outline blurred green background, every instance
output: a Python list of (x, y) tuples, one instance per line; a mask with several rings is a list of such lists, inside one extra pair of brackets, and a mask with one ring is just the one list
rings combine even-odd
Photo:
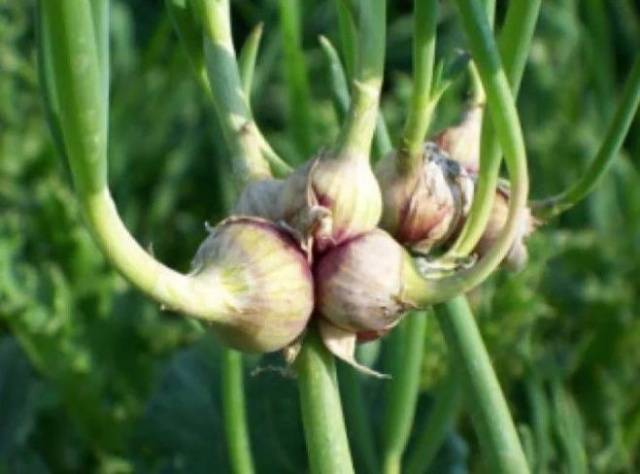
[[(89, 472), (228, 472), (222, 427), (217, 343), (197, 325), (162, 311), (127, 285), (104, 261), (82, 223), (65, 164), (55, 153), (44, 117), (36, 70), (33, 1), (7, 0), (0, 2), (0, 473)], [(535, 472), (631, 473), (640, 471), (640, 163), (640, 122), (636, 119), (623, 152), (595, 193), (585, 202), (542, 229), (530, 240), (531, 262), (519, 275), (499, 273), (470, 296)], [(183, 271), (205, 233), (204, 222), (217, 223), (234, 192), (227, 184), (225, 154), (212, 111), (196, 85), (161, 2), (146, 0), (112, 1), (110, 155), (110, 183), (121, 213), (131, 231), (163, 261)], [(533, 197), (557, 193), (577, 177), (595, 153), (640, 40), (640, 7), (631, 0), (545, 0), (518, 104), (529, 149)], [(319, 33), (338, 41), (334, 3), (314, 0), (300, 2), (312, 114), (300, 124), (284, 71), (278, 1), (233, 0), (234, 34), (239, 45), (256, 23), (264, 22), (265, 30), (254, 81), (253, 105), (257, 119), (276, 149), (291, 162), (298, 162), (334, 138), (338, 122), (331, 105), (327, 68), (317, 40)], [(305, 472), (306, 458), (295, 384), (277, 356), (247, 359), (250, 428), (258, 472)], [(394, 139), (399, 134), (411, 88), (411, 1), (390, 2), (384, 114)], [(430, 472), (482, 472), (478, 444), (467, 417), (463, 415), (449, 434)], [(426, 344), (423, 386), (416, 426), (421, 426), (446, 371), (446, 350), (433, 319)], [(453, 56), (464, 44), (451, 2), (443, 2), (438, 41), (439, 57)], [(464, 107), (468, 83), (461, 78), (447, 94), (438, 110), (434, 130), (454, 122)], [(365, 379), (373, 423), (378, 423), (384, 381)], [(507, 2), (498, 1), (498, 25)]]

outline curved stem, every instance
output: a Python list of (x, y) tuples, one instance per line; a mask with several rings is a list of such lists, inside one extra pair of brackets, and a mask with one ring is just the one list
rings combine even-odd
[(473, 315), (466, 299), (461, 295), (443, 305), (436, 307), (436, 313), (449, 349), (454, 358), (456, 366), (460, 372), (473, 422), (478, 432), (478, 437), (490, 464), (492, 473), (501, 474), (513, 474), (528, 473), (529, 469), (512, 419), (508, 407)]
[[(43, 73), (52, 73), (56, 76), (47, 82), (54, 86), (54, 94), (60, 104), (59, 117), (66, 153), (84, 214), (95, 239), (106, 258), (133, 284), (153, 299), (172, 309), (215, 322), (224, 322), (232, 313), (232, 294), (220, 283), (214, 287), (174, 271), (158, 262), (141, 248), (122, 223), (107, 187), (107, 125), (108, 107), (103, 81), (104, 59), (98, 54), (92, 16), (91, 2), (87, 0), (42, 0), (40, 17), (43, 39), (48, 45), (47, 51), (51, 56), (47, 62), (52, 66)], [(108, 34), (105, 28), (101, 34)]]
[(394, 377), (388, 382), (386, 394), (386, 406), (384, 422), (384, 438), (383, 467), (382, 471), (386, 474), (399, 474), (402, 470), (402, 456), (407, 444), (412, 427), (418, 398), (423, 356), (427, 325), (427, 315), (423, 312), (416, 312), (406, 315), (399, 327), (395, 328), (386, 347), (390, 352), (387, 356), (388, 366), (386, 370)]
[(405, 124), (398, 157), (398, 163), (402, 169), (411, 170), (422, 162), (424, 139), (431, 120), (434, 105), (432, 95), (432, 83), (435, 52), (436, 30), (438, 14), (438, 0), (414, 0), (414, 26), (413, 59), (414, 81), (408, 116)]
[(236, 178), (241, 182), (264, 179), (271, 176), (269, 167), (262, 155), (256, 126), (251, 113), (247, 97), (244, 95), (231, 32), (229, 0), (199, 0), (200, 15), (204, 30), (204, 53), (214, 105), (228, 146), (233, 156)]
[(383, 80), (384, 68), (386, 25), (386, 0), (371, 0), (362, 3), (359, 9), (358, 53), (356, 69), (352, 83), (351, 102), (347, 116), (336, 145), (336, 157), (356, 155), (368, 160), (372, 141), (378, 118), (379, 98)]
[[(473, 104), (480, 105), (484, 105), (486, 100), (486, 96), (479, 73), (475, 64), (472, 60), (469, 64), (469, 71), (471, 79), (473, 98)], [(495, 0), (480, 0), (484, 9), (491, 29), (494, 29), (495, 17)]]
[(167, 308), (211, 322), (224, 323), (233, 316), (234, 305), (231, 292), (225, 288), (221, 282), (215, 287), (209, 281), (205, 283), (177, 272), (165, 266), (156, 260), (142, 248), (130, 234), (123, 223), (107, 188), (106, 187), (95, 193), (79, 193), (79, 198), (89, 227), (103, 254), (118, 271), (141, 291)]
[(640, 103), (640, 56), (635, 61), (624, 88), (618, 108), (610, 124), (603, 142), (597, 154), (582, 177), (568, 189), (559, 195), (533, 203), (534, 212), (536, 216), (547, 219), (555, 216), (572, 207), (590, 193), (598, 183), (619, 151), (628, 132)]
[(507, 78), (502, 68), (498, 51), (486, 18), (484, 13), (478, 4), (472, 0), (457, 0), (470, 49), (479, 71), (488, 100), (488, 106), (498, 137), (499, 143), (504, 151), (511, 182), (511, 192), (507, 217), (507, 221), (494, 245), (489, 251), (474, 267), (437, 280), (425, 280), (415, 279), (407, 284), (407, 295), (421, 307), (447, 300), (478, 285), (488, 277), (506, 256), (519, 230), (520, 218), (527, 204), (528, 186), (528, 176), (525, 147), (521, 126), (513, 98), (511, 94)]
[(421, 474), (428, 470), (443, 442), (448, 432), (453, 426), (460, 411), (462, 400), (461, 378), (458, 373), (459, 371), (452, 364), (448, 374), (441, 387), (436, 394), (436, 399), (423, 428), (418, 434), (412, 450), (407, 457), (406, 470), (407, 474)]
[[(180, 41), (187, 55), (193, 74), (202, 90), (213, 103), (214, 98), (204, 59), (204, 52), (202, 36), (202, 28), (197, 23), (188, 3), (183, 0), (165, 0), (169, 14)], [(291, 172), (292, 168), (278, 156), (269, 144), (254, 121), (254, 126), (246, 130), (254, 135), (264, 157), (270, 165), (273, 173), (279, 176), (285, 176)], [(248, 59), (245, 54), (243, 71), (247, 73), (246, 66)], [(246, 81), (243, 76), (243, 95)], [(249, 94), (245, 94), (246, 100), (248, 101)], [(256, 39), (253, 34), (250, 39)]]
[(234, 350), (224, 348), (222, 356), (222, 391), (223, 413), (226, 438), (228, 446), (232, 470), (236, 474), (252, 474), (254, 470), (246, 415), (244, 391), (242, 354)]
[[(454, 244), (449, 251), (449, 255), (467, 255), (472, 252), (483, 234), (491, 214), (500, 167), (501, 159), (501, 149), (490, 117), (485, 115), (482, 126), (479, 174), (475, 193), (470, 212), (462, 231)], [(504, 26), (500, 33), (498, 42), (505, 72), (508, 77), (514, 97), (517, 97), (541, 4), (541, 0), (532, 0), (524, 2), (510, 2)]]
[(334, 358), (325, 348), (315, 329), (310, 329), (307, 334), (301, 350), (294, 364), (298, 377), (302, 415), (311, 472), (315, 474), (349, 474), (354, 473), (338, 389)]

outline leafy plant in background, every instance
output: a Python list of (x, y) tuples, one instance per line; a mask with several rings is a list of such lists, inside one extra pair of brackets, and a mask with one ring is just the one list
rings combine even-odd
[[(124, 459), (128, 457), (121, 443), (124, 443), (127, 436), (127, 429), (131, 428), (136, 411), (139, 411), (137, 396), (126, 390), (131, 388), (131, 381), (123, 381), (121, 385), (123, 395), (129, 395), (133, 401), (127, 409), (121, 405), (111, 409), (108, 407), (106, 409), (99, 408), (105, 405), (100, 398), (109, 383), (109, 374), (91, 367), (91, 360), (77, 356), (82, 353), (77, 349), (87, 346), (86, 353), (92, 355), (100, 354), (98, 351), (99, 341), (91, 338), (81, 332), (68, 340), (74, 340), (76, 345), (68, 347), (68, 355), (77, 359), (60, 361), (60, 369), (57, 371), (47, 366), (46, 363), (36, 364), (38, 360), (51, 360), (51, 355), (59, 349), (57, 333), (55, 331), (55, 327), (47, 332), (25, 319), (15, 316), (31, 311), (23, 309), (24, 306), (32, 306), (33, 302), (42, 299), (38, 297), (21, 298), (20, 291), (13, 291), (11, 301), (14, 302), (13, 307), (9, 306), (6, 314), (10, 317), (7, 320), (10, 324), (13, 333), (20, 337), (22, 347), (28, 349), (29, 358), (43, 374), (47, 374), (56, 386), (67, 390), (61, 392), (63, 400), (67, 401), (69, 408), (74, 415), (74, 419), (79, 420), (83, 435), (97, 445), (93, 452), (96, 453), (103, 469), (122, 470), (130, 469), (132, 465)], [(398, 467), (411, 429), (411, 419), (413, 418), (413, 408), (417, 400), (418, 390), (419, 390), (420, 362), (424, 350), (422, 345), (425, 343), (425, 337), (428, 337), (427, 320), (418, 316), (408, 318), (387, 339), (385, 343), (385, 359), (388, 363), (384, 370), (395, 375), (391, 383), (372, 382), (371, 380), (362, 381), (349, 370), (341, 371), (341, 384), (345, 389), (344, 398), (346, 413), (349, 427), (361, 426), (371, 421), (361, 415), (359, 416), (357, 402), (354, 407), (354, 400), (361, 396), (362, 383), (376, 386), (377, 384), (385, 384), (388, 390), (387, 399), (387, 415), (383, 423), (384, 442), (384, 469), (390, 472)], [(583, 445), (578, 441), (580, 438), (575, 435), (582, 430), (579, 412), (577, 412), (571, 396), (562, 385), (562, 378), (567, 376), (560, 371), (557, 363), (549, 363), (553, 370), (545, 370), (530, 363), (524, 368), (506, 368), (507, 372), (517, 376), (525, 371), (526, 393), (530, 399), (536, 417), (532, 419), (539, 420), (532, 423), (532, 430), (523, 427), (522, 434), (530, 464), (537, 469), (539, 465), (543, 469), (552, 465), (551, 463), (566, 459), (573, 470), (584, 468), (586, 460), (583, 452)], [(214, 431), (204, 431), (199, 426), (202, 423), (198, 417), (192, 418), (177, 413), (175, 416), (181, 421), (190, 420), (183, 430), (173, 428), (168, 430), (158, 427), (153, 432), (142, 430), (137, 436), (161, 450), (154, 451), (153, 447), (147, 456), (137, 458), (137, 463), (149, 463), (148, 466), (161, 466), (170, 461), (175, 469), (195, 469), (196, 466), (208, 466), (216, 456), (224, 456), (224, 453), (213, 451), (208, 440), (221, 438), (220, 433)], [(170, 377), (178, 377), (178, 381), (188, 384), (180, 374), (180, 367), (189, 367), (188, 372), (194, 374), (198, 379), (202, 379), (202, 385), (196, 382), (192, 383), (189, 386), (194, 388), (188, 392), (178, 392), (175, 388), (158, 397), (153, 397), (147, 409), (148, 414), (145, 417), (148, 426), (154, 426), (154, 419), (164, 419), (163, 415), (178, 407), (185, 407), (194, 400), (199, 407), (206, 408), (203, 413), (208, 413), (212, 424), (219, 425), (215, 421), (217, 418), (217, 403), (211, 403), (206, 389), (202, 392), (202, 388), (207, 386), (207, 381), (211, 383), (211, 375), (217, 370), (211, 360), (215, 359), (215, 353), (205, 351), (204, 354), (211, 357), (184, 357), (177, 362), (172, 376), (170, 371), (167, 375), (169, 385), (176, 380)], [(242, 421), (243, 406), (237, 394), (241, 393), (241, 367), (237, 354), (228, 351), (222, 359), (224, 380), (223, 382), (223, 399), (226, 400), (224, 416), (226, 418), (227, 439), (230, 440), (232, 465), (237, 469), (247, 468), (251, 456), (241, 446), (246, 445), (246, 432), (243, 434), (243, 426), (247, 426)], [(478, 390), (469, 393), (471, 395), (493, 393), (493, 398), (488, 406), (483, 406), (467, 402), (467, 405), (472, 409), (477, 425), (490, 435), (480, 440), (489, 440), (488, 447), (485, 448), (488, 459), (497, 466), (502, 466), (502, 469), (511, 470), (507, 463), (515, 461), (496, 456), (500, 449), (510, 445), (518, 452), (518, 440), (513, 429), (507, 439), (500, 438), (505, 432), (499, 428), (510, 425), (508, 412), (505, 410), (499, 392), (494, 385), (492, 392), (487, 392), (483, 385), (487, 380), (491, 383), (491, 372), (488, 372), (489, 377), (471, 377), (470, 380), (481, 384)], [(425, 458), (421, 456), (423, 452), (430, 452), (437, 448), (437, 440), (442, 438), (443, 429), (452, 425), (458, 404), (455, 402), (459, 397), (455, 395), (459, 383), (456, 376), (449, 377), (451, 379), (443, 382), (443, 396), (438, 397), (432, 412), (435, 416), (429, 416), (426, 432), (432, 434), (426, 438), (430, 446), (426, 448), (419, 443), (419, 438), (410, 447), (407, 466), (409, 469), (423, 469), (425, 465), (420, 465)], [(467, 353), (467, 357), (477, 357), (477, 354), (482, 352), (481, 340), (477, 337), (477, 331), (474, 333), (473, 325), (466, 304), (459, 299), (449, 305), (452, 312), (449, 314), (438, 311), (439, 319), (446, 329), (448, 324), (448, 331), (445, 331), (448, 341), (454, 343), (452, 347), (457, 347), (454, 354), (465, 356), (470, 347), (474, 351)], [(631, 76), (625, 98), (630, 100), (622, 100), (623, 105), (613, 123), (609, 134), (595, 167), (593, 169), (602, 170), (602, 165), (609, 161), (620, 144), (622, 137), (635, 109), (635, 100), (637, 95), (637, 88), (634, 84), (637, 80), (637, 72)], [(493, 299), (508, 306), (504, 309), (504, 313), (497, 306), (495, 302), (492, 309), (485, 310), (492, 313), (507, 314), (515, 310), (508, 307), (509, 303), (517, 307), (518, 298), (535, 299), (530, 290), (526, 289), (537, 281), (544, 265), (541, 257), (533, 259), (534, 263), (523, 275), (509, 281), (507, 285), (502, 285), (500, 290), (506, 292), (506, 297), (499, 296)], [(130, 314), (122, 315), (120, 324), (113, 324), (113, 321), (105, 320), (101, 325), (90, 324), (87, 327), (95, 331), (97, 339), (101, 339), (105, 343), (104, 354), (109, 354), (111, 348), (107, 341), (112, 340), (115, 344), (122, 344), (121, 340), (123, 332), (119, 332), (118, 325), (125, 329), (124, 334), (130, 334), (125, 328), (131, 328)], [(312, 466), (319, 470), (325, 468), (333, 470), (338, 468), (325, 465), (329, 461), (344, 463), (343, 466), (350, 464), (346, 460), (348, 459), (348, 450), (345, 443), (341, 445), (339, 443), (330, 446), (331, 449), (342, 449), (341, 456), (333, 457), (331, 460), (317, 454), (328, 447), (322, 445), (321, 440), (317, 445), (309, 441), (310, 457)], [(289, 56), (287, 63), (292, 69), (287, 75), (287, 81), (290, 84), (291, 98), (306, 94), (304, 75), (301, 76), (300, 71), (304, 71), (298, 64), (304, 57), (299, 52), (286, 53)], [(353, 43), (349, 46), (349, 34), (353, 40), (353, 11), (348, 9), (340, 9), (343, 48), (348, 77), (354, 74), (354, 66), (350, 63), (348, 50), (355, 49)], [(354, 437), (352, 449), (356, 455), (357, 466), (368, 466), (374, 470), (377, 463), (372, 462), (371, 440), (362, 439), (372, 432), (366, 429), (360, 430), (360, 436)], [(299, 43), (299, 37), (297, 42), (295, 30), (300, 27), (295, 25), (296, 12), (287, 9), (286, 1), (280, 5), (283, 22), (282, 23), (283, 36), (292, 39), (288, 44), (289, 46)], [(505, 25), (516, 24), (518, 21), (535, 21), (537, 7), (534, 5), (528, 7), (533, 9), (527, 12), (526, 9), (510, 8)], [(176, 325), (182, 329), (180, 333), (184, 335), (184, 342), (197, 336), (198, 329), (177, 322), (171, 322), (172, 329), (167, 336), (174, 338)], [(580, 235), (560, 236), (558, 241), (562, 245), (578, 245), (572, 248), (589, 248), (589, 238), (580, 240)], [(591, 180), (600, 174), (592, 172), (591, 177), (584, 181), (577, 181), (581, 184), (568, 194), (570, 201), (573, 202), (582, 195), (593, 181)], [(623, 435), (625, 431), (618, 431), (616, 434), (615, 429), (611, 433), (612, 444), (609, 444), (609, 453), (616, 453), (615, 450), (628, 449), (629, 444), (625, 444), (623, 449), (621, 443), (621, 436), (626, 438), (630, 435)], [(150, 346), (161, 344), (161, 333), (158, 333), (158, 321), (148, 327), (153, 330), (142, 337)], [(328, 410), (326, 413), (335, 413), (336, 403), (338, 403), (335, 393), (327, 390), (332, 388), (332, 383), (323, 384), (319, 393), (332, 404), (333, 410)], [(240, 55), (241, 71), (243, 71), (245, 80), (247, 78), (247, 71), (251, 70), (251, 58), (256, 53), (245, 52), (252, 48), (249, 46)], [(507, 49), (512, 47), (516, 50), (527, 41), (509, 42), (508, 32), (511, 31), (511, 34), (526, 34), (527, 29), (515, 28), (510, 30), (505, 26), (503, 33), (508, 38), (505, 41)], [(293, 469), (296, 462), (304, 464), (304, 459), (297, 458), (291, 454), (297, 450), (295, 446), (289, 445), (285, 447), (285, 452), (289, 453), (283, 463)], [(519, 328), (517, 323), (510, 323), (509, 321), (500, 319), (491, 323), (498, 327), (498, 334), (513, 325), (515, 332), (514, 337), (521, 333), (522, 327)], [(592, 461), (597, 466), (611, 466), (612, 459), (618, 456), (615, 454), (608, 454), (607, 451), (602, 451), (602, 455)], [(336, 104), (338, 104), (341, 96), (343, 100), (348, 95), (335, 86), (336, 73), (339, 72), (339, 64), (334, 60), (332, 63), (333, 79), (334, 79), (334, 94), (336, 94)], [(98, 434), (102, 430), (100, 428), (109, 423), (106, 420), (121, 420), (122, 429), (118, 428), (118, 423), (113, 424), (113, 430), (109, 430), (110, 439), (102, 439)], [(382, 122), (378, 121), (378, 132), (376, 141), (376, 150), (384, 151), (386, 142), (388, 147), (388, 140), (385, 140)], [(173, 457), (171, 461), (159, 454), (164, 449), (172, 450), (172, 447), (184, 446), (181, 456)], [(280, 391), (284, 394), (290, 386), (290, 381), (279, 379), (270, 387), (274, 394)], [(257, 446), (256, 440), (262, 440), (269, 437), (255, 435), (253, 446), (256, 448), (256, 461), (259, 470), (267, 468), (260, 461), (264, 456), (260, 456), (261, 447)], [(274, 162), (276, 154), (260, 145), (261, 155), (270, 156), (271, 161), (281, 168), (274, 168), (274, 171), (282, 172), (285, 167), (282, 162)], [(115, 374), (133, 374), (134, 371), (127, 367), (128, 359), (124, 355), (122, 365), (114, 364)], [(115, 281), (110, 275), (111, 283), (103, 284), (100, 287), (104, 289), (104, 298), (107, 300), (113, 291), (116, 291)], [(519, 359), (526, 362), (534, 360), (537, 349), (535, 343)], [(553, 420), (553, 425), (558, 427), (557, 433), (553, 435), (558, 441), (549, 438), (549, 422), (546, 424), (542, 420), (546, 419), (544, 413), (547, 413), (547, 420)], [(173, 173), (167, 179), (170, 179), (172, 175), (175, 183), (175, 176), (181, 171), (176, 169), (179, 161), (184, 166), (185, 160), (172, 160), (173, 168), (166, 173)], [(281, 416), (274, 423), (282, 423), (293, 416), (290, 409), (282, 411)], [(249, 404), (249, 420), (254, 419), (255, 411), (261, 408), (255, 408), (254, 405), (261, 405), (254, 402), (255, 396), (249, 398), (253, 402)], [(546, 384), (551, 387), (551, 407), (546, 403), (544, 394)], [(497, 177), (497, 167), (495, 165), (480, 183), (486, 183), (492, 176)], [(422, 13), (433, 11), (425, 6), (426, 4), (416, 4), (416, 18), (420, 18), (420, 5), (423, 7)], [(90, 268), (89, 264), (77, 259), (69, 259), (77, 264), (83, 270)], [(505, 348), (513, 348), (513, 339), (504, 337), (502, 343)], [(282, 429), (277, 431), (291, 430), (297, 423), (295, 420), (281, 426)], [(181, 343), (175, 339), (167, 341), (168, 345), (160, 347), (160, 351)], [(62, 314), (68, 315), (68, 308), (75, 303), (66, 303), (68, 306), (59, 302)], [(492, 44), (485, 28), (483, 40), (474, 44)], [(306, 422), (310, 417), (317, 416), (316, 407), (306, 411)], [(118, 152), (127, 151), (124, 146), (118, 150), (119, 147), (112, 145), (112, 155), (118, 156)], [(483, 22), (482, 16), (476, 8), (475, 19), (477, 25)], [(138, 375), (149, 371), (148, 366), (143, 366), (134, 372)], [(116, 333), (108, 339), (104, 333), (105, 327)], [(463, 5), (463, 12), (473, 12), (473, 5)], [(95, 266), (101, 267), (100, 259), (91, 253)], [(48, 103), (53, 103), (52, 115), (55, 125), (56, 107), (55, 100)], [(89, 386), (93, 393), (84, 393), (78, 387)], [(303, 373), (299, 376), (304, 388), (305, 376), (303, 367), (298, 366)], [(57, 325), (57, 328), (74, 327), (63, 321)], [(509, 72), (508, 54), (503, 57), (505, 68)], [(491, 111), (491, 84), (486, 88), (489, 93), (489, 111)], [(486, 67), (474, 52), (481, 73), (482, 67)], [(304, 140), (297, 142), (303, 152), (306, 152)], [(214, 103), (216, 103), (215, 79), (212, 83), (215, 85), (210, 89), (214, 95)], [(325, 51), (329, 54), (331, 51), (330, 43), (325, 42)], [(298, 363), (308, 360), (303, 348), (303, 353)], [(46, 46), (41, 51), (46, 51), (47, 37), (45, 33), (41, 38)], [(315, 432), (309, 433), (310, 423), (307, 423), (307, 433), (312, 440)], [(225, 132), (224, 117), (222, 120), (223, 135), (229, 136), (228, 130)], [(338, 417), (333, 420), (340, 429), (341, 420)], [(252, 385), (255, 381), (250, 379), (248, 390), (251, 395)], [(556, 452), (550, 447), (558, 444), (560, 453)], [(188, 397), (181, 403), (180, 398), (176, 403), (175, 398), (170, 397)], [(14, 304), (22, 298), (23, 308)], [(404, 371), (394, 370), (394, 365), (405, 368)], [(20, 246), (20, 240), (14, 240), (14, 248)], [(138, 387), (138, 394), (143, 394), (145, 387)], [(196, 395), (200, 391), (203, 394), (199, 403)], [(161, 204), (171, 210), (171, 202)], [(68, 236), (65, 231), (61, 239), (66, 242)], [(69, 297), (75, 300), (77, 297), (74, 290)], [(233, 155), (234, 144), (232, 140), (229, 147)], [(87, 307), (100, 307), (92, 305), (91, 302), (84, 302)], [(630, 460), (620, 463), (619, 466), (629, 465)], [(427, 359), (431, 348), (428, 344), (426, 348)], [(87, 291), (94, 297), (95, 290), (90, 289)], [(461, 359), (460, 366), (465, 367), (465, 359)], [(503, 99), (508, 99), (504, 94), (504, 83), (502, 84)], [(200, 76), (206, 88), (206, 77)], [(428, 48), (421, 51), (426, 52), (428, 58), (432, 51), (429, 53)], [(541, 207), (541, 209), (554, 209), (554, 206)], [(17, 279), (12, 276), (6, 280), (10, 282)], [(324, 355), (324, 363), (332, 364)], [(522, 467), (523, 459), (515, 459)], [(76, 15), (79, 9), (68, 10)], [(100, 10), (94, 10), (100, 20)], [(39, 284), (41, 280), (39, 274), (35, 280)], [(135, 306), (129, 304), (126, 307), (135, 310)], [(288, 399), (285, 395), (282, 400), (291, 400), (291, 392)], [(194, 438), (194, 433), (206, 435)], [(534, 241), (533, 249), (535, 258), (536, 242)], [(173, 433), (173, 436), (165, 436), (167, 431)], [(72, 220), (68, 227), (76, 227)], [(217, 106), (220, 109), (220, 98), (217, 99)], [(472, 339), (459, 339), (471, 335)], [(68, 460), (61, 460), (57, 462), (64, 464)], [(184, 6), (179, 4), (173, 5), (174, 8)], [(71, 247), (75, 249), (78, 246), (75, 242)], [(433, 383), (434, 377), (429, 378), (429, 383)], [(483, 367), (487, 370), (491, 367), (488, 364)], [(9, 266), (6, 268), (14, 270), (15, 266)], [(456, 323), (467, 325), (455, 327)], [(47, 346), (51, 351), (47, 357)], [(433, 38), (433, 35), (426, 35), (426, 38)], [(431, 67), (428, 60), (425, 67)], [(476, 93), (482, 90), (476, 86)], [(483, 174), (483, 166), (480, 167), (480, 173)], [(574, 361), (566, 367), (571, 367), (571, 364), (578, 364)], [(326, 373), (314, 370), (312, 373)], [(403, 351), (402, 348), (406, 346), (409, 350)], [(527, 321), (526, 314), (521, 319)], [(105, 314), (108, 314), (109, 309), (105, 308)], [(5, 353), (15, 354), (14, 350)], [(55, 8), (64, 8), (64, 4)], [(417, 139), (421, 143), (423, 136)], [(541, 250), (547, 246), (541, 244)], [(59, 295), (59, 289), (53, 293)], [(349, 396), (346, 396), (346, 390), (349, 390)], [(494, 158), (493, 163), (500, 163)], [(530, 325), (537, 321), (530, 320)], [(25, 328), (25, 321), (30, 323)], [(610, 426), (617, 426), (615, 421)], [(488, 333), (490, 341), (492, 332)], [(415, 108), (424, 111), (423, 107)], [(312, 425), (319, 430), (320, 426)], [(213, 78), (222, 77), (217, 74)], [(119, 122), (114, 119), (113, 123), (116, 124)], [(144, 385), (143, 379), (138, 381)], [(625, 439), (624, 443), (628, 443), (629, 439)], [(74, 462), (82, 463), (81, 459)], [(435, 16), (430, 17), (435, 22)], [(259, 138), (256, 143), (262, 143)], [(224, 202), (224, 199), (219, 199), (219, 202)], [(255, 431), (252, 425), (250, 431)], [(482, 315), (484, 311), (480, 305)], [(318, 347), (321, 355), (323, 351)], [(177, 13), (186, 13), (180, 10)], [(79, 278), (79, 281), (88, 279)], [(80, 236), (85, 236), (81, 231)], [(91, 244), (86, 244), (89, 249)], [(46, 27), (40, 31), (46, 31)], [(495, 60), (495, 48), (493, 52)], [(55, 91), (58, 86), (52, 88)], [(476, 196), (476, 202), (480, 202)], [(182, 253), (182, 261), (185, 253)], [(110, 302), (102, 304), (110, 305)], [(137, 328), (137, 334), (141, 334)], [(100, 356), (94, 359), (100, 360)], [(359, 411), (362, 412), (362, 404)], [(259, 395), (260, 390), (255, 393)], [(54, 74), (53, 77), (60, 77)], [(510, 79), (517, 82), (517, 79)], [(57, 281), (64, 281), (64, 278)], [(295, 132), (300, 135), (300, 131)], [(491, 184), (488, 189), (492, 189)], [(86, 237), (82, 237), (87, 242)], [(180, 256), (177, 261), (181, 261)], [(491, 326), (486, 326), (490, 330)], [(174, 415), (164, 415), (164, 416), (174, 416)], [(588, 440), (583, 441), (588, 444)], [(415, 50), (420, 51), (419, 47)], [(45, 54), (44, 61), (47, 59)], [(211, 180), (215, 179), (212, 175)], [(100, 24), (99, 21), (94, 24)], [(496, 89), (493, 89), (495, 95)], [(512, 286), (511, 292), (509, 286)], [(573, 351), (579, 354), (579, 351)], [(96, 86), (97, 82), (92, 85)]]

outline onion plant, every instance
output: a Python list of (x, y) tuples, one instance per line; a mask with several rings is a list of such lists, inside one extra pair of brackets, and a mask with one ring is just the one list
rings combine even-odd
[[(254, 471), (243, 388), (242, 351), (254, 353), (281, 352), (297, 376), (310, 470), (315, 473), (353, 473), (352, 448), (367, 460), (366, 471), (387, 473), (424, 472), (459, 410), (469, 410), (491, 473), (527, 473), (530, 469), (509, 409), (465, 294), (493, 274), (504, 260), (508, 263), (533, 227), (571, 208), (589, 193), (618, 152), (640, 101), (640, 60), (636, 60), (602, 145), (583, 177), (569, 189), (549, 199), (530, 200), (525, 137), (515, 103), (542, 1), (510, 2), (504, 23), (493, 35), (494, 2), (454, 0), (471, 57), (474, 116), (437, 138), (427, 136), (439, 101), (456, 77), (443, 62), (435, 62), (439, 2), (432, 0), (414, 0), (413, 87), (402, 134), (391, 141), (379, 104), (385, 75), (386, 0), (340, 0), (335, 2), (340, 51), (325, 36), (319, 39), (329, 67), (331, 96), (342, 123), (333, 143), (317, 146), (302, 44), (299, 5), (292, 0), (279, 0), (280, 26), (291, 115), (289, 125), (299, 159), (287, 164), (266, 139), (251, 108), (250, 97), (263, 26), (258, 25), (237, 54), (232, 33), (232, 10), (229, 0), (166, 0), (166, 6), (193, 73), (220, 126), (238, 194), (229, 217), (210, 229), (209, 235), (196, 251), (189, 273), (172, 270), (142, 248), (124, 226), (108, 188), (109, 68), (109, 0), (39, 0), (37, 8), (41, 86), (56, 147), (68, 162), (86, 223), (106, 259), (132, 284), (165, 308), (205, 323), (225, 347), (222, 384), (227, 442), (233, 471), (246, 474)], [(420, 428), (416, 446), (402, 463), (414, 420), (428, 318), (434, 313), (445, 337), (451, 360), (451, 372), (426, 426)], [(359, 408), (362, 391), (357, 370), (387, 385), (381, 453), (375, 451), (369, 420)], [(355, 358), (358, 343), (383, 340), (385, 361), (381, 374)], [(352, 366), (338, 379), (335, 356)], [(509, 180), (498, 178), (503, 156)], [(343, 414), (339, 379), (347, 401)], [(357, 435), (349, 440), (346, 419)]]

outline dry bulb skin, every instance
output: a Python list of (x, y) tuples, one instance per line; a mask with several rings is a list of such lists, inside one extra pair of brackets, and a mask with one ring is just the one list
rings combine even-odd
[(320, 253), (375, 228), (380, 219), (382, 205), (379, 186), (370, 167), (368, 157), (352, 156), (335, 157), (330, 153), (322, 153), (287, 179), (282, 197), (282, 207), (285, 220), (303, 236), (312, 239), (314, 249)]
[[(475, 248), (474, 253), (481, 257), (493, 246), (504, 226), (507, 220), (509, 196), (509, 187), (507, 182), (501, 182), (497, 188), (495, 197), (489, 220), (482, 236)], [(532, 215), (529, 208), (526, 208), (519, 220), (519, 232), (503, 262), (508, 269), (514, 271), (519, 271), (524, 268), (528, 260), (528, 253), (525, 241), (528, 236), (534, 231), (538, 223)]]
[(306, 250), (310, 253), (315, 250), (320, 253), (375, 228), (379, 222), (382, 208), (380, 189), (369, 164), (368, 157), (351, 156), (336, 157), (328, 153), (321, 153), (319, 157), (313, 159), (300, 167), (284, 180), (269, 179), (249, 183), (243, 191), (234, 209), (237, 214), (261, 217), (287, 226), (298, 238)]
[(210, 230), (210, 234), (199, 248), (193, 260), (191, 277), (202, 282), (221, 283), (233, 296), (229, 317), (213, 324), (213, 329), (224, 343), (236, 349), (252, 352), (272, 352), (283, 348), (295, 341), (305, 329), (313, 309), (314, 301), (312, 275), (306, 257), (295, 240), (282, 228), (263, 219), (244, 217), (232, 217)]
[(446, 242), (456, 231), (469, 210), (474, 188), (473, 178), (456, 161), (450, 160), (434, 143), (426, 143), (420, 165), (409, 171), (404, 171), (393, 153), (380, 162), (376, 169), (376, 173), (383, 195), (383, 212), (381, 226), (393, 235), (401, 243), (417, 253), (427, 254), (434, 248)]
[(280, 209), (280, 196), (282, 192), (284, 184), (283, 180), (267, 178), (263, 180), (253, 181), (247, 184), (242, 191), (233, 210), (233, 214), (236, 215), (260, 217), (271, 221), (276, 222), (282, 218), (282, 213)]
[(451, 159), (458, 162), (468, 171), (474, 173), (478, 172), (480, 157), (480, 144), (483, 112), (484, 106), (479, 104), (474, 104), (464, 112), (462, 120), (456, 125), (445, 129), (435, 136), (433, 140)]

